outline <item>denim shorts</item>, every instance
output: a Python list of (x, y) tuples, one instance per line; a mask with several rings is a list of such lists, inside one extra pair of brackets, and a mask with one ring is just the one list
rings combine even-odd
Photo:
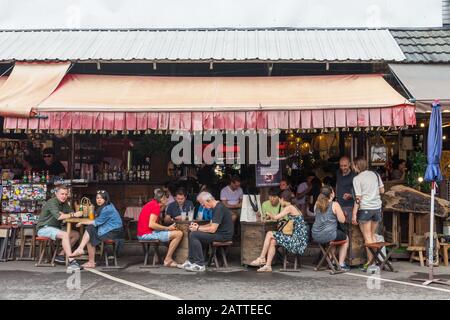
[(56, 240), (56, 237), (58, 233), (63, 231), (63, 230), (55, 228), (56, 227), (46, 226), (38, 230), (38, 233), (37, 233), (39, 237), (45, 237), (49, 238), (53, 240)]
[(359, 210), (357, 215), (358, 221), (358, 222), (363, 223), (371, 221), (375, 222), (379, 222), (382, 220), (381, 213), (381, 209), (376, 209), (372, 210)]
[(151, 234), (147, 234), (140, 236), (138, 236), (138, 240), (148, 240), (146, 241), (153, 240), (158, 240), (162, 242), (169, 242), (170, 236), (169, 238), (170, 232), (171, 231), (161, 230), (154, 230)]

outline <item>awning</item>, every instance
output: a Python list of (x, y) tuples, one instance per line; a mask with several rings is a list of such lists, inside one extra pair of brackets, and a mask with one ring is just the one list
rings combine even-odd
[(0, 87), (0, 115), (27, 117), (30, 115), (31, 110), (49, 96), (57, 87), (69, 68), (71, 62), (57, 63), (25, 63), (17, 62), (8, 78)]
[(450, 112), (450, 65), (413, 64), (389, 64), (389, 66), (414, 99), (416, 100), (416, 111), (419, 113), (431, 112), (431, 103), (436, 99), (440, 100), (443, 112)]
[[(43, 116), (47, 115), (48, 119), (32, 119), (32, 129), (47, 130), (187, 130), (193, 131), (210, 130), (280, 129), (304, 129), (360, 127), (398, 126), (415, 125), (415, 109), (383, 79), (381, 75), (356, 75), (277, 77), (153, 77), (86, 75), (67, 75), (52, 95), (34, 109)], [(5, 122), (5, 129), (31, 129), (22, 119), (15, 122), (12, 118)]]

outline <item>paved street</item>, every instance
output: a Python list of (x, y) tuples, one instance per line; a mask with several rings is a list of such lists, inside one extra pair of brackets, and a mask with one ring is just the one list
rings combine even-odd
[[(450, 299), (450, 287), (435, 285), (431, 288), (422, 287), (420, 283), (410, 281), (411, 276), (426, 276), (427, 269), (405, 262), (396, 262), (395, 267), (400, 271), (395, 273), (383, 272), (379, 285), (365, 274), (356, 269), (347, 274), (331, 275), (326, 271), (314, 272), (312, 264), (307, 261), (299, 273), (278, 273), (279, 265), (272, 274), (257, 274), (254, 269), (247, 270), (235, 264), (231, 272), (208, 271), (204, 274), (189, 273), (182, 270), (165, 268), (149, 269), (138, 269), (142, 257), (132, 257), (120, 262), (129, 264), (128, 268), (118, 271), (102, 271), (101, 266), (93, 272), (83, 270), (80, 275), (79, 287), (74, 275), (67, 274), (64, 267), (59, 266), (52, 268), (36, 268), (32, 262), (9, 262), (0, 264), (0, 299), (30, 299), (34, 300), (45, 299), (118, 299), (122, 300), (137, 299), (153, 300), (162, 299), (192, 299), (196, 300), (223, 299), (339, 299), (347, 300), (352, 299), (372, 300), (383, 299), (393, 300), (406, 299)], [(450, 267), (438, 267), (435, 272), (445, 279), (450, 279)]]

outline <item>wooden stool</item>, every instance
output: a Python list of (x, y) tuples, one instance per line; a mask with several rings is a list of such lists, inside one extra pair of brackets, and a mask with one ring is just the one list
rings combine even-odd
[[(108, 239), (103, 241), (102, 245), (103, 245), (102, 253), (105, 259), (105, 265), (104, 270), (111, 269), (122, 269), (126, 267), (120, 266), (119, 266), (117, 258), (118, 258), (118, 247), (117, 242), (122, 240), (110, 240)], [(114, 264), (115, 265), (110, 266), (109, 260), (113, 260)], [(111, 249), (111, 256), (108, 252), (109, 246)]]
[(450, 248), (450, 243), (440, 243), (440, 247), (442, 252), (441, 255), (442, 256), (444, 265), (447, 266), (449, 265), (449, 260), (448, 251)]
[[(141, 243), (143, 248), (145, 257), (143, 266), (140, 266), (140, 268), (159, 268), (162, 262), (162, 259), (159, 250), (160, 241), (158, 240), (139, 240), (139, 243)], [(154, 251), (152, 265), (149, 265), (148, 263), (150, 248), (153, 247)]]
[[(394, 272), (394, 269), (389, 259), (393, 251), (393, 247), (397, 246), (396, 245), (392, 243), (384, 242), (379, 242), (375, 243), (372, 243), (363, 245), (372, 253), (372, 258), (368, 263), (369, 266), (375, 262), (380, 265), (380, 270), (384, 270), (387, 267), (390, 271)], [(386, 249), (387, 254), (385, 256), (382, 250), (384, 246)]]
[(16, 243), (16, 232), (18, 228), (16, 225), (0, 225), (0, 238), (1, 242), (0, 253), (0, 261), (5, 262), (10, 261), (15, 259)]
[(423, 267), (425, 266), (425, 262), (424, 257), (426, 250), (426, 248), (422, 246), (409, 246), (407, 249), (407, 251), (411, 251), (410, 258), (409, 262), (418, 261), (420, 262), (420, 266)]
[[(39, 237), (39, 236), (34, 239), (39, 243), (39, 257), (38, 262), (34, 265), (37, 267), (54, 267), (55, 263), (55, 259), (60, 247), (60, 241), (56, 240), (54, 242), (51, 238), (45, 237)], [(44, 257), (45, 255), (47, 259), (43, 263)]]
[(223, 261), (224, 268), (228, 268), (228, 265), (226, 255), (226, 248), (231, 246), (233, 245), (233, 241), (215, 241), (210, 244), (209, 247), (210, 254), (208, 263), (208, 267), (210, 267), (212, 263), (213, 259), (216, 268), (219, 269), (220, 267), (217, 256), (217, 247), (221, 253)]
[(287, 268), (288, 261), (288, 257), (289, 253), (284, 247), (280, 246), (283, 250), (283, 255), (282, 253), (283, 259), (283, 268), (279, 270), (281, 271), (279, 272), (300, 272), (301, 264), (301, 255), (297, 254), (293, 254), (294, 256), (294, 267), (292, 268)]
[[(337, 274), (346, 272), (341, 268), (339, 261), (336, 256), (332, 249), (341, 245), (345, 244), (348, 240), (342, 240), (340, 241), (332, 241), (326, 244), (320, 244), (319, 242), (319, 246), (321, 250), (323, 256), (314, 270), (316, 271), (320, 271), (323, 264), (326, 261), (330, 270), (330, 274)], [(332, 265), (334, 261), (335, 265)], [(330, 258), (331, 255), (331, 260)]]
[[(20, 253), (18, 258), (16, 259), (19, 261), (34, 261), (36, 258), (36, 254), (35, 250), (36, 244), (36, 229), (34, 225), (32, 226), (22, 226), (20, 232)], [(28, 249), (28, 253), (27, 257), (24, 257), (25, 249)], [(31, 234), (26, 234), (27, 230), (31, 231)], [(28, 241), (28, 246), (27, 244)]]

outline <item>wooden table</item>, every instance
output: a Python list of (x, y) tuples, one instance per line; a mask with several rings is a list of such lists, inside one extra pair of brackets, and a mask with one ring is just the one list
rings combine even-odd
[(259, 257), (262, 250), (266, 234), (269, 231), (276, 231), (278, 223), (276, 221), (258, 222), (249, 222), (241, 221), (241, 265), (248, 266), (254, 260)]
[[(92, 221), (91, 219), (87, 218), (68, 218), (70, 219), (65, 219), (64, 221), (66, 224), (66, 231), (69, 235), (69, 237), (72, 230), (72, 225), (73, 223), (77, 224), (83, 222), (88, 222)], [(80, 228), (80, 241), (81, 241), (84, 231), (84, 226), (83, 224)], [(70, 258), (66, 256), (66, 267), (68, 264), (68, 258)], [(84, 261), (84, 257), (80, 257), (79, 259)]]
[(191, 222), (192, 221), (177, 221), (176, 224), (177, 229), (183, 232), (183, 236), (182, 240), (176, 250), (174, 254), (175, 254), (174, 260), (179, 264), (183, 263), (187, 260), (188, 256), (189, 246), (189, 225), (193, 222), (197, 223), (200, 225), (204, 225), (209, 224), (209, 221), (201, 220), (202, 221), (195, 220)]

